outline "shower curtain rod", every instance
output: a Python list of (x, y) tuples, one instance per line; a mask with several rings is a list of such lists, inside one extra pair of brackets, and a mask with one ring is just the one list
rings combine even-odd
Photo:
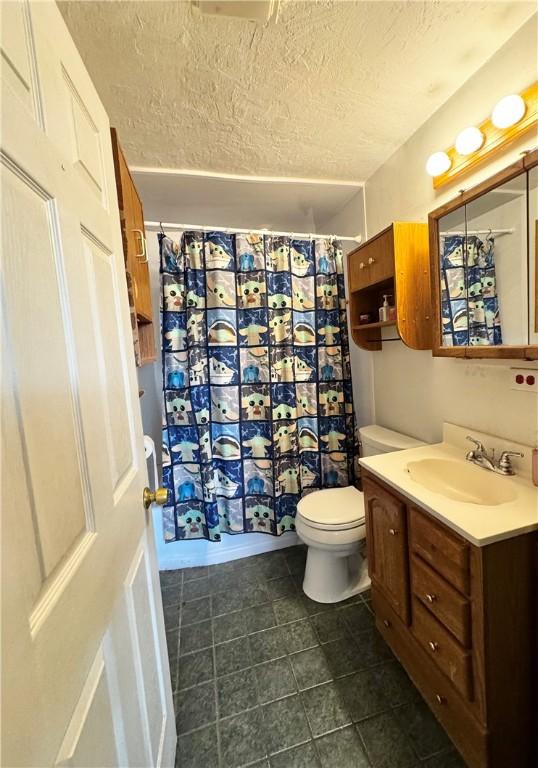
[(457, 236), (469, 235), (492, 234), (500, 235), (507, 234), (512, 234), (514, 231), (513, 227), (508, 229), (491, 229), (469, 230), (466, 232), (462, 230), (456, 230), (452, 231), (440, 232), (440, 236), (448, 236), (452, 235)]
[(362, 235), (356, 235), (354, 237), (323, 234), (294, 232), (274, 231), (269, 229), (247, 229), (241, 228), (216, 226), (183, 224), (167, 222), (149, 221), (144, 221), (145, 226), (155, 228), (186, 230), (221, 231), (226, 233), (261, 234), (273, 236), (288, 236), (300, 239), (308, 239), (312, 238), (335, 239), (342, 241), (352, 241), (358, 244), (362, 243)]

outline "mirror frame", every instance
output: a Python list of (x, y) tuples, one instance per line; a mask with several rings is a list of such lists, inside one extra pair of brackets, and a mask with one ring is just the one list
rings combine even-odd
[[(469, 190), (462, 190), (457, 197), (428, 214), (430, 253), (430, 264), (433, 320), (432, 355), (442, 357), (538, 360), (538, 345), (528, 345), (468, 346), (448, 347), (442, 345), (441, 322), (440, 254), (439, 249), (439, 220), (456, 209), (478, 198), (506, 182), (538, 165), (538, 149), (524, 154), (522, 158)], [(538, 315), (538, 277), (537, 275), (535, 290), (535, 325)], [(535, 241), (535, 253), (536, 273), (538, 276), (538, 242)], [(529, 228), (535, 225), (530, 223)]]

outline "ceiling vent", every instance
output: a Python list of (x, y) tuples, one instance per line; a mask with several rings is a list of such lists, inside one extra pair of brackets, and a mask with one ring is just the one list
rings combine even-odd
[(280, 0), (192, 0), (193, 4), (203, 13), (207, 15), (234, 17), (262, 23), (277, 20)]

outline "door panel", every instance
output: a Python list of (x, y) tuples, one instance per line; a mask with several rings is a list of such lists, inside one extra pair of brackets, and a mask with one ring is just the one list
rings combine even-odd
[(128, 609), (128, 616), (135, 661), (138, 665), (139, 695), (144, 715), (144, 731), (146, 739), (146, 748), (151, 766), (157, 764), (164, 721), (166, 713), (163, 680), (163, 667), (155, 638), (156, 618), (153, 596), (149, 587), (148, 576), (150, 572), (150, 564), (147, 551), (141, 550), (134, 561), (126, 582), (126, 593)]
[[(89, 672), (83, 689), (74, 711), (56, 761), (55, 765), (64, 767), (75, 768), (82, 765), (86, 768), (108, 768), (119, 764), (113, 721), (110, 692), (106, 674), (103, 650), (100, 646), (98, 652)], [(98, 732), (99, 740), (94, 738)]]
[(70, 146), (72, 163), (93, 194), (104, 203), (104, 191), (103, 164), (101, 140), (99, 129), (92, 118), (89, 110), (74, 85), (66, 70), (62, 60), (62, 72), (66, 91), (67, 109), (71, 118), (68, 122), (70, 130)]
[(134, 426), (132, 409), (123, 396), (125, 389), (128, 384), (124, 362), (126, 354), (117, 335), (108, 333), (108, 329), (117, 325), (120, 314), (118, 299), (121, 288), (117, 284), (112, 255), (88, 233), (83, 233), (83, 244), (90, 289), (92, 312), (92, 322), (105, 392), (105, 431), (110, 460), (113, 493), (117, 495), (121, 490), (121, 484), (128, 479), (129, 473), (136, 470), (136, 461), (133, 451), (133, 438)]
[(34, 42), (32, 36), (30, 19), (27, 5), (23, 3), (11, 2), (2, 4), (1, 10), (0, 39), (0, 46), (2, 61), (2, 98), (3, 108), (8, 106), (12, 98), (17, 99), (30, 119), (43, 127), (43, 118), (40, 93), (37, 83)]
[[(175, 726), (153, 544), (140, 498), (147, 479), (118, 210), (116, 201), (109, 121), (54, 2), (1, 4), (9, 33), (2, 36), (2, 92), (4, 96), (1, 159), (3, 206), (1, 285), (2, 311), (2, 558), (2, 766), (73, 765), (82, 766), (174, 764)], [(141, 563), (146, 582), (136, 581), (136, 612), (117, 618), (127, 600), (126, 579)], [(127, 653), (134, 628), (144, 655), (144, 665), (118, 664), (117, 654)], [(161, 752), (144, 736), (141, 756), (139, 734), (147, 733), (155, 726)]]
[[(58, 225), (56, 204), (32, 179), (13, 166), (6, 169), (2, 179), (3, 198), (2, 224), (6, 245), (3, 256), (5, 310), (8, 320), (13, 354), (12, 363), (17, 375), (15, 392), (24, 420), (23, 426), (26, 457), (26, 481), (30, 484), (33, 501), (34, 532), (43, 581), (49, 576), (85, 532), (93, 529), (91, 497), (88, 492), (83, 440), (80, 430), (80, 407), (74, 386), (73, 355), (71, 329), (66, 321), (68, 298), (66, 294), (63, 258), (56, 235)], [(20, 210), (25, 212), (26, 227), (23, 235), (19, 225)], [(43, 450), (43, 436), (55, 447), (55, 452)], [(31, 253), (31, 267), (27, 255)], [(27, 302), (32, 304), (29, 312)]]

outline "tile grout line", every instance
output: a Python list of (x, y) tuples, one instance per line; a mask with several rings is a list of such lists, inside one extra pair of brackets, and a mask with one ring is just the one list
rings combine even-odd
[(217, 662), (216, 659), (216, 646), (214, 640), (214, 628), (212, 612), (212, 600), (210, 597), (211, 631), (213, 643), (212, 648), (213, 678), (213, 683), (215, 702), (215, 721), (217, 745), (217, 758), (219, 766), (221, 766), (223, 761), (222, 757), (220, 728), (220, 712), (218, 692)]
[(359, 722), (365, 722), (362, 720), (357, 723), (353, 723), (352, 727), (353, 727), (359, 739), (359, 741), (363, 749), (366, 758), (368, 762), (369, 766), (374, 766), (374, 763), (371, 758), (365, 742), (360, 731), (359, 726)]
[[(251, 666), (250, 668), (254, 670), (254, 682), (256, 694), (256, 706), (250, 710), (260, 709), (260, 711), (262, 722), (262, 730), (264, 731), (263, 724), (264, 726), (264, 712), (261, 704), (260, 697), (260, 692), (258, 682), (258, 677), (256, 672), (255, 665), (252, 665), (252, 660), (250, 645), (248, 638), (250, 636), (246, 635), (247, 643), (247, 649), (249, 656), (249, 661), (251, 662)], [(266, 759), (269, 761), (269, 752), (267, 746), (267, 742), (264, 737), (264, 757), (259, 760)], [(252, 760), (251, 764), (255, 764), (257, 762)]]
[(321, 760), (314, 738), (311, 726), (306, 710), (304, 702), (301, 696), (301, 693), (293, 665), (289, 660), (289, 655), (286, 655), (295, 683), (303, 712), (307, 726), (314, 748), (315, 753), (319, 763), (321, 766)]
[[(179, 686), (180, 649), (181, 631), (181, 622), (183, 607), (183, 588), (184, 572), (182, 569), (179, 593), (180, 591), (180, 599), (178, 615), (178, 635), (176, 651), (176, 675), (175, 690), (173, 691), (174, 701), (174, 715), (176, 718), (175, 707), (175, 699)], [(177, 736), (177, 721), (176, 723), (176, 738)]]

